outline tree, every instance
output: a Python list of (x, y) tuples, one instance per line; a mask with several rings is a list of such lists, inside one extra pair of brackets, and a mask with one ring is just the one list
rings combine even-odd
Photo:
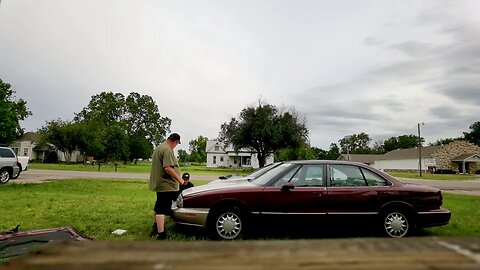
[(182, 149), (180, 149), (178, 150), (179, 162), (185, 163), (183, 162), (188, 162), (189, 160), (189, 154), (187, 153), (188, 152)]
[(129, 160), (134, 160), (134, 163), (137, 164), (138, 159), (146, 159), (150, 158), (153, 152), (153, 147), (151, 143), (143, 136), (130, 136), (128, 138)]
[[(405, 149), (417, 147), (419, 143), (418, 140), (418, 136), (410, 134), (411, 135), (403, 135), (396, 137), (391, 137), (388, 139), (384, 141), (384, 150), (387, 152), (400, 149)], [(422, 137), (421, 139), (422, 143), (424, 140)]]
[(121, 160), (127, 160), (129, 155), (128, 140), (127, 135), (124, 129), (119, 125), (111, 125), (105, 129), (103, 136), (105, 150), (104, 151), (104, 159)]
[(299, 147), (293, 148), (285, 148), (278, 150), (275, 154), (275, 160), (279, 161), (296, 160), (312, 160), (317, 158), (317, 154), (314, 148), (310, 147), (309, 145), (305, 143), (301, 143)]
[(102, 92), (100, 94), (94, 95), (88, 105), (75, 115), (75, 121), (80, 122), (94, 122), (100, 128), (106, 128), (113, 125), (116, 125), (124, 130), (128, 136), (137, 138), (142, 135), (153, 145), (159, 145), (164, 139), (166, 134), (170, 131), (171, 119), (161, 116), (158, 110), (158, 107), (150, 96), (146, 95), (141, 95), (135, 92), (130, 93), (126, 99), (122, 93)]
[(342, 154), (343, 153), (347, 153), (347, 152), (351, 153), (362, 154), (369, 153), (371, 149), (369, 148), (369, 144), (371, 141), (371, 139), (369, 135), (363, 132), (362, 133), (349, 135), (342, 138), (339, 142)]
[(22, 99), (17, 100), (13, 100), (15, 91), (11, 90), (11, 84), (5, 83), (0, 79), (0, 145), (8, 145), (23, 134), (23, 130), (20, 125), (19, 121), (24, 119), (33, 114), (26, 108), (26, 102)]
[(471, 132), (464, 132), (465, 139), (472, 143), (477, 145), (480, 146), (480, 121), (478, 121), (469, 126)]
[(141, 95), (135, 92), (131, 92), (125, 100), (125, 110), (126, 115), (125, 119), (126, 123), (126, 130), (129, 136), (135, 136), (144, 135), (147, 140), (153, 145), (157, 145), (163, 142), (166, 135), (170, 130), (171, 119), (161, 116), (159, 112), (158, 107), (151, 96), (145, 95)]
[(305, 121), (300, 120), (299, 116), (293, 109), (289, 111), (285, 110), (279, 110), (276, 106), (264, 103), (260, 100), (258, 106), (251, 106), (243, 109), (237, 118), (233, 118), (227, 123), (222, 124), (218, 140), (228, 145), (232, 144), (235, 150), (239, 150), (243, 148), (252, 150), (256, 152), (259, 162), (260, 167), (264, 166), (268, 155), (280, 149), (289, 147), (296, 148), (303, 141), (307, 141), (308, 137), (308, 129), (306, 128)]
[(55, 145), (56, 149), (62, 152), (64, 155), (66, 163), (70, 163), (72, 154), (77, 148), (79, 137), (79, 129), (75, 124), (71, 122), (59, 119), (47, 122), (39, 131), (42, 136), (42, 143), (48, 142)]
[(430, 146), (437, 146), (446, 145), (452, 142), (457, 140), (461, 140), (463, 138), (446, 138), (444, 139), (439, 139), (432, 143), (429, 143)]
[[(207, 144), (208, 138), (200, 135), (198, 138), (189, 142), (190, 160), (190, 161), (195, 162), (201, 163), (207, 161), (206, 144)], [(195, 159), (194, 161), (192, 158), (193, 156)]]
[(330, 149), (329, 149), (327, 158), (325, 159), (331, 160), (335, 160), (339, 157), (341, 153), (340, 154), (340, 149), (337, 144), (333, 143), (330, 144)]

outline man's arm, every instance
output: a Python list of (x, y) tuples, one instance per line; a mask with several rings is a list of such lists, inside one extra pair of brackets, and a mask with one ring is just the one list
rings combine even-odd
[(169, 175), (181, 185), (184, 185), (185, 183), (185, 182), (175, 171), (173, 167), (165, 167), (165, 172)]

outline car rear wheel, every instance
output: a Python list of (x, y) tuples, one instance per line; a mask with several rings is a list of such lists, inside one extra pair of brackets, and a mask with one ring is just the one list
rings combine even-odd
[(383, 224), (383, 228), (385, 233), (389, 236), (395, 238), (400, 238), (405, 236), (409, 233), (411, 225), (408, 215), (401, 211), (389, 211), (384, 215)]
[(0, 184), (5, 184), (10, 180), (11, 176), (9, 170), (5, 168), (4, 168), (0, 170)]
[(245, 219), (243, 214), (236, 206), (231, 208), (222, 208), (215, 211), (208, 228), (211, 238), (215, 239), (226, 240), (231, 240), (238, 239), (242, 237), (245, 230)]

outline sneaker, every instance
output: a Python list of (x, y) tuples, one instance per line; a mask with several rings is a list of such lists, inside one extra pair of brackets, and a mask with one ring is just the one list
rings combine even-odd
[(167, 238), (167, 234), (165, 231), (157, 234), (157, 238), (155, 239), (160, 240), (166, 240)]
[(149, 235), (150, 235), (150, 237), (156, 236), (157, 234), (157, 224), (155, 223), (153, 223), (152, 228)]

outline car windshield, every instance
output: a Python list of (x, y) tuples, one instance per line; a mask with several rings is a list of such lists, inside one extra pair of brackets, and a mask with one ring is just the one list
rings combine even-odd
[(280, 162), (276, 162), (278, 163), (273, 163), (266, 166), (257, 170), (251, 174), (245, 177), (251, 180), (256, 178), (264, 174), (264, 173), (281, 164)]
[(271, 180), (272, 178), (286, 170), (290, 168), (293, 164), (287, 163), (278, 163), (276, 167), (272, 168), (256, 178), (251, 181), (254, 184), (259, 186), (263, 186)]

